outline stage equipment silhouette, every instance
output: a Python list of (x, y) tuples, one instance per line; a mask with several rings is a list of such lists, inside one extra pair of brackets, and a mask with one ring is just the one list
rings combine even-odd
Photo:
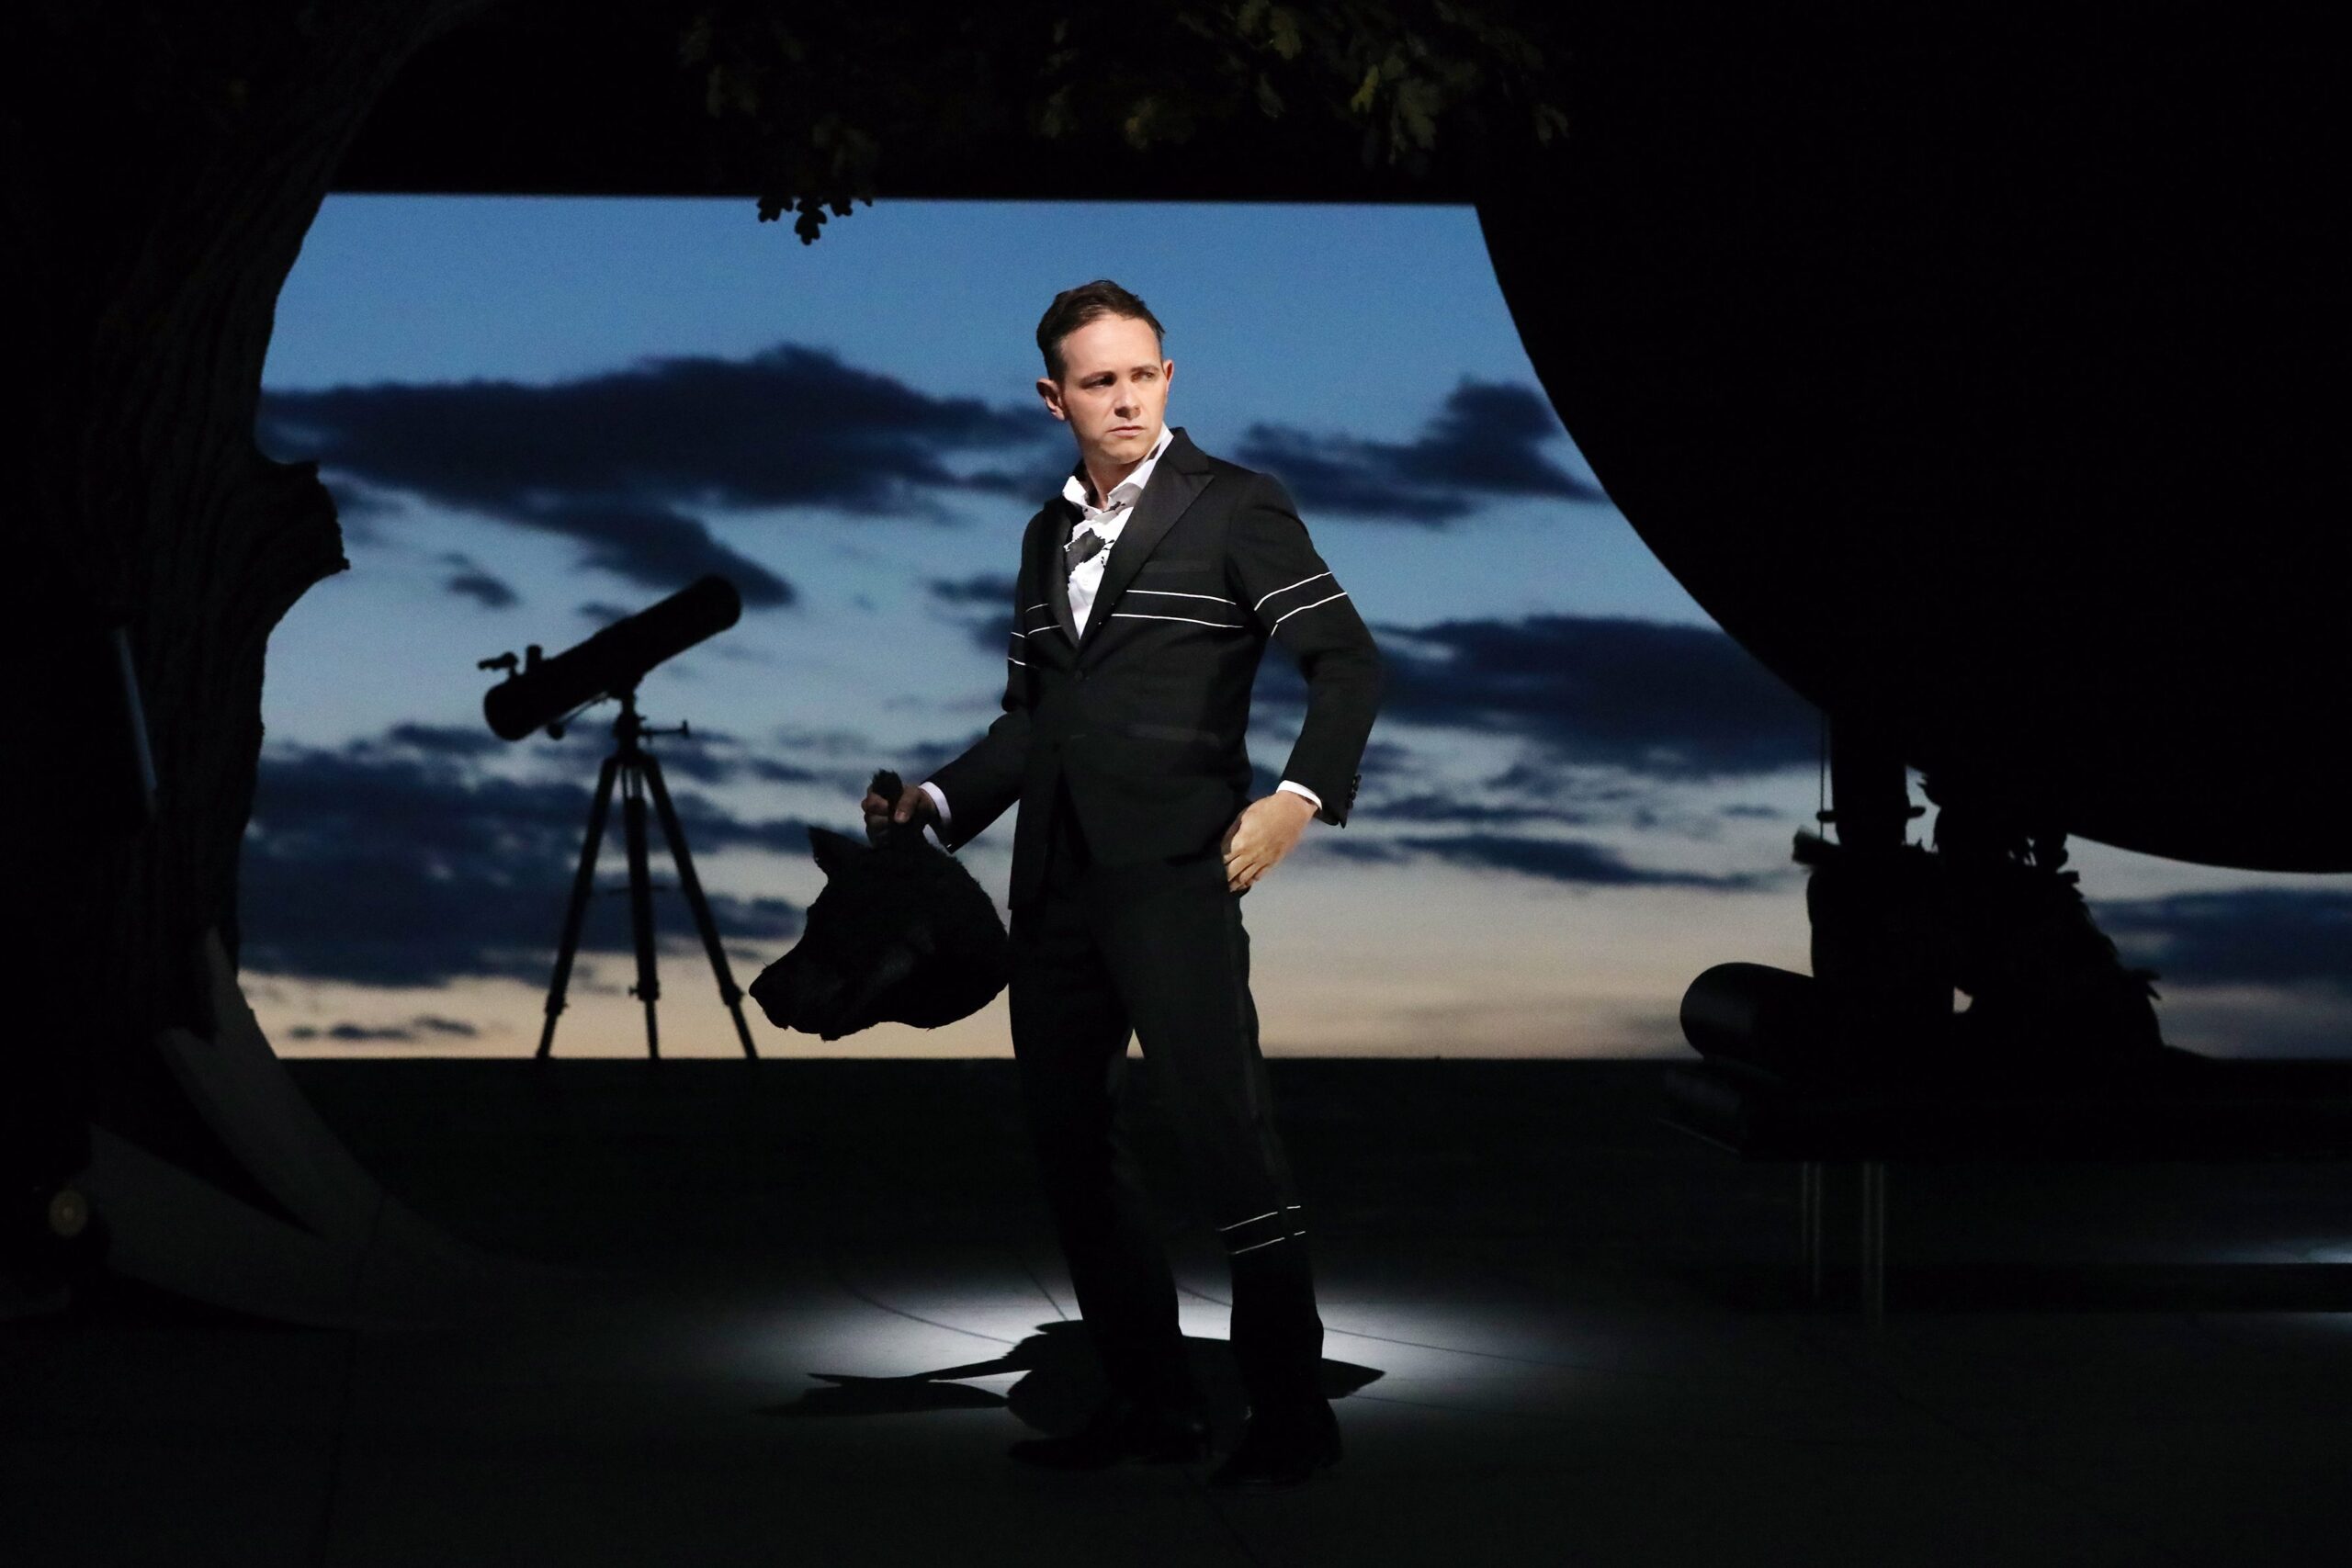
[(741, 596), (730, 581), (713, 573), (633, 616), (607, 626), (553, 659), (542, 660), (538, 645), (530, 645), (520, 666), (512, 652), (481, 661), (479, 668), (505, 670), (509, 678), (484, 695), (484, 713), (494, 733), (514, 741), (540, 728), (560, 739), (571, 717), (595, 703), (616, 697), (622, 708), (614, 725), (615, 747), (602, 761), (550, 982), (537, 1059), (548, 1059), (566, 996), (616, 780), (621, 788), (631, 929), (637, 976), (632, 991), (644, 1006), (649, 1058), (659, 1059), (659, 994), (645, 809), (650, 796), (674, 863), (684, 896), (746, 1058), (757, 1058), (736, 984), (660, 764), (642, 741), (651, 734), (691, 734), (686, 723), (666, 730), (645, 726), (636, 705), (636, 685), (652, 667), (740, 619)]

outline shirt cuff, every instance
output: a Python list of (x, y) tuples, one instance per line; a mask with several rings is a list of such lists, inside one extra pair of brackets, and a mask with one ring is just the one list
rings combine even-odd
[(1279, 784), (1278, 792), (1286, 791), (1302, 795), (1308, 799), (1319, 813), (1322, 808), (1322, 801), (1320, 796), (1311, 790), (1303, 785), (1285, 779)]
[(931, 798), (937, 811), (940, 828), (949, 828), (951, 818), (948, 805), (944, 795), (934, 784), (926, 780), (917, 785)]

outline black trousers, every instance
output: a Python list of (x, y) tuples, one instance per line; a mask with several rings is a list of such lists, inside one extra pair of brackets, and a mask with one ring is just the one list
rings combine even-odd
[(1130, 1031), (1141, 1043), (1156, 1089), (1170, 1112), (1197, 1198), (1228, 1254), (1232, 1286), (1230, 1344), (1252, 1404), (1261, 1409), (1317, 1402), (1323, 1328), (1314, 1301), (1304, 1213), (1276, 1129), (1248, 980), (1248, 938), (1218, 852), (1136, 866), (1095, 866), (1065, 792), (1055, 804), (1043, 894), (1012, 911), (1009, 1008), (1018, 1070), (1043, 1182), (1080, 1309), (1113, 1389), (1152, 1403), (1196, 1406), (1200, 1396), (1186, 1371), (1173, 1282), (1117, 1108)]

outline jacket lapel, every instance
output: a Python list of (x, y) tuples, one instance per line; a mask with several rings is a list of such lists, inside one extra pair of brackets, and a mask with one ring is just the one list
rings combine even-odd
[[(1170, 441), (1111, 552), (1101, 584), (1091, 607), (1083, 637), (1076, 641), (1080, 653), (1096, 643), (1123, 593), (1145, 560), (1214, 477), (1207, 459), (1190, 440), (1182, 426), (1172, 428)], [(1074, 624), (1069, 617), (1066, 579), (1056, 576), (1056, 592), (1066, 629)]]

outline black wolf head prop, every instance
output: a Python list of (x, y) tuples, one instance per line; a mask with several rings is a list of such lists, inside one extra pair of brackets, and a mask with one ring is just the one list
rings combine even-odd
[[(993, 901), (960, 863), (924, 839), (919, 824), (893, 825), (882, 829), (872, 845), (817, 827), (808, 829), (815, 859), (827, 874), (827, 886), (811, 906), (800, 941), (753, 981), (748, 991), (773, 1023), (833, 1040), (887, 1021), (931, 1029), (965, 1018), (990, 1001), (1007, 982), (1006, 931)], [(897, 774), (877, 773), (872, 788), (894, 801), (902, 789)]]

